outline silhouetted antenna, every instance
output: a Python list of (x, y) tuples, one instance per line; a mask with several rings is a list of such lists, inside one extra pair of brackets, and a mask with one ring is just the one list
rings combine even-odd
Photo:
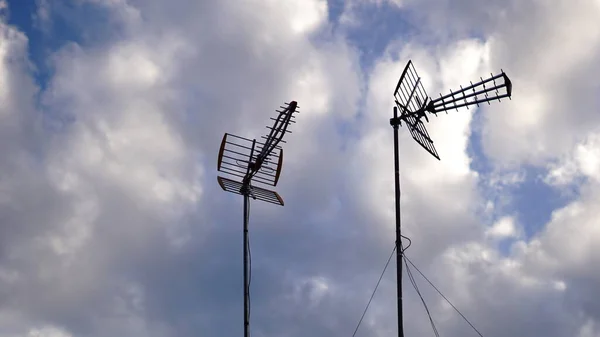
[(425, 118), (427, 122), (429, 121), (424, 111), (425, 107), (429, 104), (430, 100), (425, 91), (421, 82), (421, 78), (418, 75), (411, 61), (409, 61), (400, 78), (394, 92), (394, 96), (396, 105), (400, 111), (400, 118), (397, 122), (400, 126), (402, 120), (405, 121), (413, 139), (426, 150), (439, 160), (439, 156), (421, 118)]
[(466, 87), (460, 86), (460, 90), (455, 91), (445, 95), (440, 94), (440, 98), (432, 99), (425, 93), (421, 80), (410, 60), (406, 66), (394, 90), (395, 105), (390, 123), (394, 130), (395, 197), (396, 233), (398, 316), (398, 336), (403, 337), (402, 278), (402, 265), (403, 251), (401, 243), (400, 190), (398, 135), (399, 126), (405, 122), (414, 140), (432, 155), (439, 160), (440, 158), (422, 120), (424, 118), (428, 122), (427, 112), (435, 115), (439, 112), (451, 110), (487, 102), (504, 98), (511, 98), (512, 90), (512, 83), (503, 71), (499, 74), (486, 79), (480, 78), (479, 82)]
[(429, 136), (422, 120), (423, 116), (428, 123), (429, 121), (426, 112), (436, 115), (440, 112), (475, 105), (495, 100), (499, 101), (503, 98), (511, 98), (512, 90), (512, 83), (506, 74), (501, 70), (501, 74), (495, 75), (491, 74), (487, 79), (480, 78), (480, 82), (464, 87), (460, 86), (460, 90), (454, 91), (450, 90), (449, 94), (444, 95), (440, 94), (440, 98), (432, 99), (427, 96), (419, 77), (411, 61), (409, 61), (402, 74), (394, 91), (394, 95), (396, 106), (400, 111), (400, 115), (397, 120), (392, 119), (390, 123), (401, 125), (401, 121), (405, 121), (413, 138), (427, 151), (439, 160), (440, 158), (433, 144), (433, 140)]
[(248, 237), (249, 205), (249, 198), (283, 206), (284, 202), (277, 192), (252, 185), (252, 183), (259, 183), (267, 185), (276, 186), (279, 180), (283, 161), (283, 150), (279, 144), (284, 143), (283, 138), (286, 133), (292, 133), (288, 130), (289, 124), (294, 123), (295, 113), (299, 113), (296, 100), (279, 107), (277, 118), (271, 118), (274, 122), (272, 126), (267, 126), (270, 132), (259, 141), (225, 133), (219, 150), (217, 166), (218, 171), (231, 176), (237, 180), (217, 176), (217, 180), (223, 191), (244, 195), (244, 219), (243, 223), (244, 265), (244, 337), (249, 337), (249, 298), (248, 259), (249, 252)]
[[(226, 133), (222, 140), (218, 158), (217, 167), (219, 171), (240, 179), (239, 184), (241, 184), (239, 194), (245, 195), (244, 189), (248, 189), (247, 193), (256, 199), (251, 192), (258, 188), (252, 186), (252, 182), (260, 183), (273, 186), (277, 185), (281, 172), (283, 160), (283, 150), (279, 144), (286, 143), (282, 139), (285, 134), (291, 132), (288, 128), (290, 123), (294, 123), (295, 113), (299, 113), (297, 103), (293, 101), (285, 106), (279, 107), (277, 118), (271, 118), (274, 122), (272, 126), (267, 126), (268, 134), (259, 141)], [(280, 198), (275, 198), (277, 204), (284, 205)], [(225, 182), (230, 179), (220, 177), (221, 181)], [(276, 192), (262, 189), (269, 192), (276, 195)]]
[[(461, 90), (453, 93), (451, 89), (449, 94), (441, 97), (434, 100), (430, 101), (425, 110), (434, 114), (451, 109), (456, 109), (485, 102), (489, 103), (491, 101), (496, 100), (500, 101), (501, 98), (510, 98), (512, 93), (512, 83), (506, 74), (503, 71), (497, 75), (490, 74), (491, 76), (485, 80), (481, 78), (481, 81), (464, 88), (461, 85)], [(480, 97), (482, 95), (485, 97)]]

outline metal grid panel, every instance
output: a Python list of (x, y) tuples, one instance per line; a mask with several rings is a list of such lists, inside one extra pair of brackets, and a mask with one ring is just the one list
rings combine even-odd
[[(277, 192), (253, 186), (249, 186), (249, 194), (254, 200), (259, 200), (278, 205), (283, 206), (284, 202)], [(224, 191), (244, 195), (242, 190), (243, 184), (240, 182), (218, 176), (217, 181)]]
[[(257, 159), (264, 146), (264, 143), (229, 134), (225, 134), (223, 138), (218, 160), (218, 171), (243, 179), (248, 174), (252, 172), (252, 167), (256, 166)], [(273, 151), (266, 156), (262, 162), (259, 168), (252, 176), (252, 180), (264, 184), (275, 186), (278, 178), (277, 172), (280, 167), (280, 161), (282, 154), (282, 149), (278, 151)]]
[(411, 61), (409, 61), (402, 74), (394, 91), (395, 100), (401, 116), (417, 112), (419, 110), (424, 108), (427, 102), (428, 98), (420, 79)]
[(432, 140), (429, 136), (423, 122), (419, 119), (417, 119), (413, 116), (408, 116), (404, 119), (408, 125), (409, 130), (413, 139), (432, 155), (439, 160), (441, 160), (436, 150)]

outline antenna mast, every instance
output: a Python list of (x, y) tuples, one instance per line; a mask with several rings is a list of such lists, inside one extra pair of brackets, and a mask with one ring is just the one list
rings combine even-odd
[[(433, 156), (439, 160), (441, 160), (424, 125), (422, 118), (429, 122), (426, 112), (437, 116), (438, 112), (466, 107), (492, 101), (508, 97), (510, 100), (512, 93), (512, 83), (503, 71), (486, 79), (480, 78), (480, 82), (467, 86), (449, 94), (433, 99), (427, 96), (419, 77), (410, 59), (402, 74), (394, 91), (395, 105), (393, 109), (393, 117), (389, 121), (394, 130), (394, 153), (395, 187), (396, 237), (398, 324), (398, 337), (404, 337), (402, 294), (402, 266), (403, 250), (401, 242), (400, 184), (399, 163), (398, 128), (405, 122), (414, 140)], [(502, 81), (499, 85), (496, 80)]]
[(226, 133), (222, 140), (219, 152), (217, 167), (218, 171), (241, 179), (241, 181), (234, 180), (218, 176), (217, 181), (224, 191), (239, 194), (244, 197), (243, 210), (243, 256), (244, 310), (244, 337), (249, 337), (250, 304), (249, 297), (249, 253), (248, 230), (250, 196), (254, 199), (283, 206), (284, 202), (277, 192), (252, 185), (252, 181), (273, 186), (277, 185), (282, 168), (283, 150), (278, 143), (286, 143), (282, 139), (286, 133), (292, 133), (288, 129), (289, 123), (295, 123), (294, 113), (299, 113), (296, 100), (281, 106), (277, 118), (271, 118), (274, 122), (272, 126), (266, 126), (270, 131), (267, 136), (262, 136), (263, 141), (252, 140)]

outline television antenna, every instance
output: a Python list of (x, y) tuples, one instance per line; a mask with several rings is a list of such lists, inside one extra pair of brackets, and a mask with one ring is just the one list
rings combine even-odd
[(276, 186), (279, 180), (283, 161), (283, 150), (278, 143), (285, 143), (283, 136), (287, 133), (292, 133), (288, 129), (289, 124), (295, 123), (295, 113), (299, 113), (296, 100), (281, 106), (276, 118), (270, 118), (274, 121), (272, 126), (266, 126), (271, 131), (259, 141), (225, 133), (219, 150), (217, 167), (218, 171), (242, 180), (235, 180), (218, 176), (217, 181), (224, 191), (242, 195), (244, 198), (243, 209), (243, 246), (244, 322), (244, 337), (249, 337), (250, 302), (249, 291), (250, 282), (249, 277), (249, 250), (248, 229), (250, 196), (254, 199), (282, 206), (284, 205), (284, 201), (277, 192), (251, 185), (255, 182), (267, 185)]
[(395, 105), (390, 123), (394, 130), (394, 150), (396, 237), (397, 287), (398, 322), (398, 337), (404, 337), (403, 324), (402, 293), (402, 268), (403, 250), (401, 242), (400, 193), (398, 130), (404, 120), (414, 140), (433, 156), (439, 160), (441, 160), (426, 129), (423, 120), (430, 122), (427, 113), (435, 115), (440, 112), (455, 109), (477, 105), (495, 100), (499, 101), (503, 98), (511, 99), (512, 91), (512, 83), (506, 74), (501, 70), (501, 74), (491, 76), (486, 79), (480, 78), (480, 82), (464, 87), (460, 86), (460, 90), (454, 92), (450, 89), (450, 94), (444, 95), (434, 99), (430, 98), (426, 93), (411, 60), (409, 60), (402, 74), (394, 91)]

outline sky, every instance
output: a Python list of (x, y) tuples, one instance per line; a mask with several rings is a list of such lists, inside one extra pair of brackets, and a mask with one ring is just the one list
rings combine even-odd
[[(222, 191), (215, 180), (218, 148), (224, 132), (258, 139), (280, 104), (296, 99), (301, 110), (284, 147), (284, 164), (277, 190), (285, 201), (285, 208), (252, 201), (250, 226), (252, 256), (251, 329), (252, 337), (351, 337), (394, 244), (394, 180), (391, 118), (394, 87), (408, 60), (412, 60), (430, 96), (504, 70), (513, 82), (513, 99), (439, 115), (426, 125), (440, 155), (439, 162), (414, 142), (405, 127), (400, 128), (402, 232), (413, 241), (405, 254), (485, 336), (600, 337), (600, 222), (600, 86), (596, 78), (600, 71), (599, 0), (330, 0), (171, 0), (0, 0), (0, 337), (170, 337), (242, 335), (242, 198)], [(396, 336), (396, 275), (393, 263), (387, 270), (356, 337)], [(418, 275), (414, 275), (442, 337), (478, 336), (453, 309)], [(433, 336), (425, 310), (409, 282), (404, 283), (405, 336)]]

